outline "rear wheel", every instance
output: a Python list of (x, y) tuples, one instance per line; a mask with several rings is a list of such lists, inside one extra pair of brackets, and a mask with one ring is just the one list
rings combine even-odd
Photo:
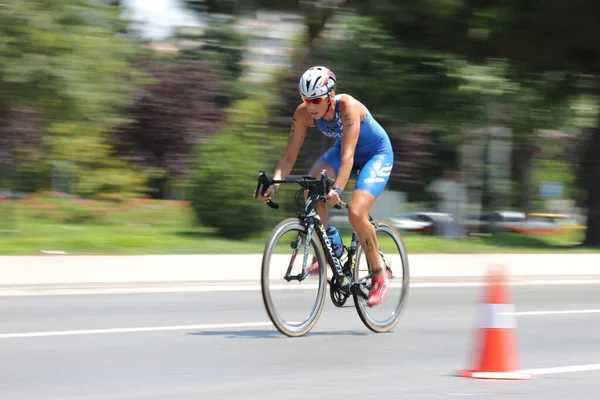
[[(374, 307), (367, 306), (367, 300), (357, 292), (353, 294), (355, 306), (359, 316), (364, 324), (372, 331), (381, 333), (390, 331), (400, 320), (406, 306), (409, 290), (410, 276), (407, 252), (403, 240), (395, 227), (386, 221), (379, 221), (374, 224), (382, 262), (392, 271), (392, 277), (386, 300)], [(368, 297), (371, 286), (371, 270), (362, 248), (359, 243), (356, 254), (356, 264), (354, 270), (354, 282), (362, 282), (359, 289)]]

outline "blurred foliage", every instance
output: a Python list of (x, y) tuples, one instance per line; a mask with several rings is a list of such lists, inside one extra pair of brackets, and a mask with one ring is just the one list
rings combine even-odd
[(303, 16), (306, 27), (307, 44), (310, 46), (323, 30), (327, 22), (346, 0), (184, 0), (184, 4), (190, 9), (205, 16), (213, 14), (220, 14), (242, 16), (251, 16), (261, 10), (265, 10), (289, 12), (297, 13)]
[(392, 135), (399, 129), (413, 123), (426, 123), (439, 126), (453, 124), (457, 121), (463, 121), (472, 115), (473, 100), (457, 90), (464, 78), (452, 73), (451, 57), (447, 55), (405, 49), (372, 18), (354, 15), (343, 14), (335, 20), (335, 36), (316, 43), (312, 55), (312, 63), (328, 65), (338, 76), (338, 84), (337, 93), (348, 92), (363, 102)]
[(138, 75), (129, 62), (139, 53), (140, 48), (136, 42), (114, 35), (122, 26), (117, 7), (101, 2), (91, 2), (84, 0), (30, 1), (9, 0), (1, 5), (0, 22), (0, 95), (0, 109), (8, 109), (16, 105), (33, 110), (39, 117), (35, 129), (43, 133), (41, 147), (32, 134), (33, 144), (15, 143), (15, 122), (3, 121), (4, 125), (13, 132), (3, 137), (11, 141), (10, 147), (24, 153), (23, 148), (34, 149), (25, 151), (36, 156), (12, 159), (13, 166), (19, 165), (24, 173), (19, 176), (20, 181), (12, 187), (32, 190), (46, 187), (49, 182), (27, 181), (31, 176), (26, 173), (32, 169), (48, 176), (52, 173), (52, 161), (73, 163), (70, 173), (75, 181), (71, 188), (79, 195), (90, 195), (101, 190), (112, 190), (126, 192), (137, 192), (144, 181), (144, 177), (136, 173), (125, 163), (110, 157), (110, 150), (102, 143), (105, 130), (125, 121), (119, 110), (132, 100), (128, 94)]
[[(74, 199), (63, 193), (43, 192), (23, 200), (19, 206), (21, 214), (32, 220), (47, 221), (51, 223), (75, 225), (117, 226), (150, 225), (154, 226), (169, 225), (165, 218), (171, 218), (187, 210), (188, 204), (184, 202), (166, 201), (159, 202), (151, 199), (143, 198), (125, 197), (121, 194), (107, 193), (99, 193), (96, 199)], [(155, 219), (156, 214), (164, 218)]]
[[(555, 90), (545, 93), (544, 100), (554, 100), (582, 94), (597, 95), (600, 89), (598, 78), (600, 74), (600, 43), (596, 40), (598, 29), (595, 20), (600, 11), (600, 3), (588, 1), (571, 3), (560, 0), (550, 0), (542, 2), (535, 0), (495, 0), (490, 1), (468, 0), (431, 1), (413, 0), (398, 2), (367, 0), (349, 0), (348, 4), (355, 6), (358, 12), (374, 16), (381, 21), (387, 31), (407, 47), (462, 56), (475, 63), (484, 63), (490, 59), (508, 60), (518, 76), (517, 82), (528, 81), (533, 74), (554, 80)], [(600, 177), (600, 153), (600, 126), (586, 135), (581, 148), (577, 171), (582, 188), (587, 194), (588, 227), (584, 244), (600, 247), (600, 186), (595, 183)], [(523, 108), (526, 121), (531, 109)]]
[(218, 62), (218, 71), (221, 78), (234, 81), (240, 78), (244, 70), (244, 68), (242, 64), (246, 42), (246, 38), (235, 31), (231, 25), (233, 20), (226, 23), (209, 20), (208, 27), (201, 36), (202, 43), (201, 54), (205, 57), (207, 57)]
[(207, 28), (201, 33), (191, 32), (179, 32), (175, 34), (173, 39), (177, 42), (185, 42), (180, 52), (183, 58), (200, 59), (210, 64), (212, 74), (216, 75), (220, 80), (222, 88), (217, 94), (215, 100), (219, 107), (228, 107), (237, 99), (244, 98), (247, 94), (248, 90), (247, 86), (239, 80), (244, 71), (243, 59), (247, 42), (247, 38), (236, 32), (232, 25), (235, 20), (231, 19), (224, 21), (206, 17)]
[(132, 121), (117, 128), (111, 140), (117, 155), (121, 158), (137, 165), (145, 170), (162, 171), (161, 175), (154, 175), (159, 197), (164, 195), (164, 185), (169, 181), (180, 179), (188, 173), (191, 163), (191, 153), (193, 148), (217, 129), (224, 113), (218, 105), (216, 99), (222, 91), (222, 84), (218, 77), (211, 73), (207, 63), (199, 59), (155, 57), (140, 59), (136, 64), (139, 69), (145, 72), (148, 79), (133, 92), (134, 102), (126, 111)]
[(264, 204), (253, 197), (259, 172), (268, 160), (268, 155), (274, 150), (273, 146), (264, 135), (265, 126), (263, 117), (267, 109), (264, 96), (235, 102), (228, 111), (225, 124), (220, 132), (198, 147), (195, 169), (192, 180), (193, 191), (190, 202), (199, 222), (207, 226), (216, 228), (221, 236), (239, 239), (248, 237), (265, 229), (264, 214), (267, 208)]
[(544, 73), (550, 71), (567, 72), (567, 76), (571, 74), (598, 74), (600, 66), (597, 62), (600, 45), (595, 39), (598, 31), (594, 20), (600, 12), (600, 4), (595, 2), (581, 2), (571, 3), (560, 0), (550, 0), (542, 2), (535, 0), (424, 0), (408, 0), (400, 2), (373, 0), (348, 0), (346, 4), (353, 7), (360, 14), (373, 16), (380, 20), (386, 29), (405, 46), (437, 52), (443, 52), (467, 56), (471, 62), (481, 63), (491, 58), (510, 60), (520, 73)]

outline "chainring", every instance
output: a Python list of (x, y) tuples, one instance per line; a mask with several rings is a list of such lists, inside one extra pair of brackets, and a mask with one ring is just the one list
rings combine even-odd
[(337, 285), (337, 279), (333, 276), (330, 283), (330, 293), (331, 299), (334, 305), (338, 307), (342, 307), (345, 303), (347, 300), (349, 296), (339, 289)]

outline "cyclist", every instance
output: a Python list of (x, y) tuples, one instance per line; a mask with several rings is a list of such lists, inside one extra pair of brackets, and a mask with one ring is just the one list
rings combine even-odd
[[(318, 178), (322, 170), (326, 170), (328, 175), (335, 179), (333, 187), (326, 197), (328, 205), (333, 206), (340, 202), (340, 198), (353, 170), (360, 170), (348, 210), (349, 222), (357, 234), (372, 270), (372, 286), (367, 305), (374, 306), (386, 299), (391, 272), (383, 272), (374, 228), (368, 219), (368, 214), (375, 200), (383, 190), (389, 180), (394, 160), (393, 150), (387, 133), (371, 115), (368, 109), (360, 102), (348, 94), (335, 94), (336, 78), (332, 71), (322, 66), (315, 66), (308, 69), (299, 79), (299, 90), (302, 102), (296, 109), (292, 119), (290, 134), (286, 148), (274, 171), (273, 179), (285, 179), (291, 172), (304, 139), (308, 126), (316, 127), (325, 135), (331, 138), (336, 138), (335, 144), (324, 153), (312, 166), (309, 175)], [(266, 203), (275, 196), (279, 185), (271, 185), (260, 198)], [(317, 212), (323, 223), (328, 228), (326, 204), (317, 204)], [(309, 272), (318, 271), (318, 263), (315, 257)]]

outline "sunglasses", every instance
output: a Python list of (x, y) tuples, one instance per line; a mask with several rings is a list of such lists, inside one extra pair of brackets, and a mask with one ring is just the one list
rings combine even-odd
[(319, 97), (311, 99), (303, 98), (302, 98), (304, 103), (307, 105), (308, 105), (311, 103), (317, 105), (322, 103), (327, 100), (327, 96), (323, 96), (325, 97)]

